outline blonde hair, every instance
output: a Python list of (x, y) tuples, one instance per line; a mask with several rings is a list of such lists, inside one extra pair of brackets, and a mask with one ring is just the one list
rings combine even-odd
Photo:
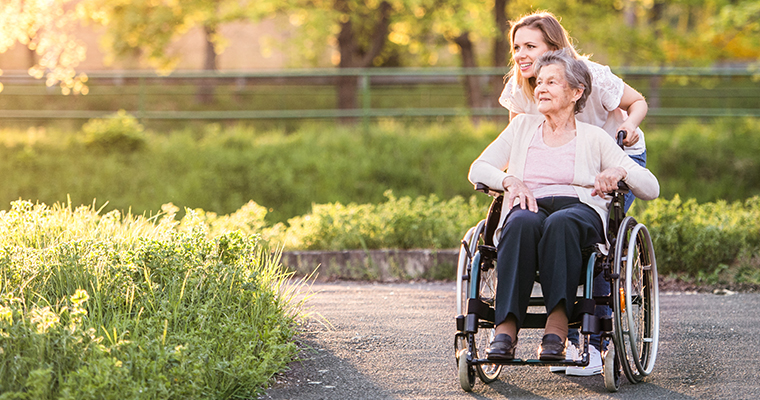
[[(544, 11), (537, 11), (530, 14), (523, 16), (519, 20), (510, 22), (511, 29), (509, 37), (511, 49), (511, 54), (514, 54), (514, 37), (517, 30), (524, 27), (536, 29), (542, 32), (543, 38), (550, 50), (569, 49), (574, 58), (578, 59), (582, 58), (575, 49), (567, 32), (562, 26), (558, 20), (552, 13)], [(529, 78), (523, 77), (520, 71), (519, 65), (515, 64), (513, 57), (511, 61), (513, 65), (509, 75), (514, 76), (519, 86), (528, 98), (532, 98), (536, 86), (535, 77)]]

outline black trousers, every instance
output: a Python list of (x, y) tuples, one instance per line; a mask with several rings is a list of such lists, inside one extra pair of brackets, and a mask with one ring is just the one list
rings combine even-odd
[(495, 307), (495, 321), (497, 325), (505, 321), (508, 315), (512, 314), (517, 318), (519, 331), (524, 321), (537, 270), (539, 271), (539, 276), (547, 312), (551, 311), (564, 300), (567, 316), (571, 317), (582, 270), (583, 270), (581, 249), (602, 241), (603, 225), (599, 215), (589, 206), (572, 197), (548, 197), (537, 200), (539, 211), (535, 213), (516, 206), (509, 212), (498, 246), (497, 271), (498, 280)]

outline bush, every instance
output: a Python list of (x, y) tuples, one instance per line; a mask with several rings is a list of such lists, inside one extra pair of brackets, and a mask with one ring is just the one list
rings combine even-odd
[(348, 126), (308, 125), (290, 134), (277, 131), (262, 132), (240, 126), (225, 127), (215, 124), (163, 134), (145, 134), (145, 144), (139, 152), (117, 151), (118, 145), (104, 145), (109, 151), (93, 151), (75, 135), (51, 130), (33, 136), (25, 132), (0, 131), (0, 158), (7, 161), (0, 165), (0, 173), (5, 177), (0, 190), (0, 203), (9, 203), (20, 198), (53, 204), (70, 200), (76, 204), (92, 204), (93, 199), (109, 200), (103, 211), (118, 210), (135, 214), (153, 214), (165, 203), (177, 204), (183, 214), (185, 208), (200, 209), (220, 215), (230, 214), (251, 200), (266, 208), (268, 223), (281, 222), (309, 212), (313, 203), (378, 203), (384, 201), (383, 193), (390, 189), (398, 196), (416, 196), (434, 194), (443, 199), (459, 196), (470, 197), (474, 192), (466, 177), (469, 165), (498, 133), (498, 128), (487, 123), (476, 128), (463, 121), (442, 125), (408, 125), (390, 121), (373, 125), (366, 129)]
[(683, 199), (694, 198), (700, 203), (724, 200), (729, 201), (740, 201), (760, 194), (760, 141), (757, 136), (760, 129), (760, 119), (748, 118), (727, 118), (715, 120), (711, 125), (695, 121), (689, 121), (671, 130), (657, 130), (647, 133), (648, 166), (659, 179), (662, 187), (661, 196), (670, 199), (677, 194)]
[(434, 195), (413, 198), (406, 196), (398, 198), (390, 191), (385, 192), (387, 201), (376, 205), (370, 204), (353, 204), (344, 205), (337, 203), (313, 206), (312, 212), (303, 216), (290, 219), (287, 226), (280, 224), (263, 233), (266, 238), (275, 243), (282, 243), (286, 249), (323, 250), (370, 249), (456, 248), (467, 229), (484, 217), (486, 209), (478, 204), (473, 195), (468, 204), (460, 196), (444, 202)]
[[(4, 178), (0, 191), (0, 202), (7, 204), (19, 198), (36, 200), (50, 204), (71, 200), (76, 204), (91, 204), (94, 198), (109, 200), (103, 211), (118, 210), (135, 214), (154, 213), (165, 203), (178, 204), (181, 214), (186, 207), (220, 215), (229, 215), (251, 200), (267, 210), (266, 221), (271, 224), (309, 213), (313, 204), (376, 204), (386, 201), (382, 193), (391, 189), (396, 196), (413, 198), (435, 194), (439, 199), (468, 198), (474, 193), (466, 178), (469, 165), (498, 134), (501, 126), (485, 123), (475, 127), (463, 119), (444, 124), (408, 124), (384, 120), (366, 127), (309, 124), (292, 133), (277, 131), (262, 132), (242, 126), (204, 125), (197, 128), (156, 134), (143, 132), (145, 145), (138, 151), (130, 151), (130, 145), (104, 145), (109, 151), (93, 151), (79, 136), (47, 129), (24, 131), (0, 130), (0, 173)], [(678, 193), (682, 199), (695, 198), (699, 202), (725, 200), (736, 201), (760, 194), (759, 141), (754, 140), (754, 132), (760, 130), (760, 119), (717, 120), (711, 124), (688, 123), (673, 130), (655, 129), (647, 132), (649, 166), (660, 180), (663, 198), (671, 198)], [(117, 119), (92, 121), (93, 127), (121, 121)], [(126, 116), (123, 125), (137, 123), (131, 116)], [(478, 195), (478, 203), (485, 205), (487, 197)]]
[(744, 262), (760, 256), (760, 226), (757, 222), (760, 218), (760, 197), (754, 197), (742, 202), (729, 203), (722, 201), (711, 203), (699, 204), (693, 199), (682, 201), (678, 195), (671, 200), (659, 199), (650, 202), (647, 208), (636, 218), (646, 225), (652, 236), (658, 264), (658, 269), (662, 274), (675, 273), (685, 273), (693, 277), (712, 274), (728, 265)]
[(95, 149), (107, 152), (128, 153), (142, 149), (146, 143), (146, 137), (143, 127), (135, 117), (122, 110), (113, 115), (102, 119), (93, 119), (83, 125), (82, 130), (85, 135), (84, 142), (88, 148)]

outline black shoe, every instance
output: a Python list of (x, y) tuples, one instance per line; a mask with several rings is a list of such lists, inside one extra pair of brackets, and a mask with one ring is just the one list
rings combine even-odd
[(565, 342), (557, 335), (553, 334), (543, 335), (541, 346), (539, 350), (539, 359), (543, 361), (561, 361), (565, 360)]
[(514, 342), (510, 336), (506, 334), (497, 334), (494, 338), (486, 352), (488, 360), (510, 360), (514, 359), (516, 343), (516, 339)]

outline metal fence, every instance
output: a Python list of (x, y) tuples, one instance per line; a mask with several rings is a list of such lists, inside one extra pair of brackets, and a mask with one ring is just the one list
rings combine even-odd
[[(107, 116), (123, 109), (143, 120), (252, 120), (360, 118), (395, 117), (419, 118), (459, 116), (506, 117), (509, 112), (492, 102), (484, 102), (484, 107), (468, 108), (465, 103), (464, 76), (478, 76), (485, 96), (495, 99), (503, 87), (489, 87), (493, 77), (504, 77), (504, 69), (486, 68), (469, 69), (457, 68), (395, 68), (339, 69), (335, 68), (264, 71), (176, 72), (164, 77), (147, 71), (108, 71), (88, 73), (88, 95), (63, 96), (58, 88), (47, 88), (43, 80), (37, 80), (21, 72), (7, 73), (0, 77), (5, 89), (0, 94), (0, 119), (44, 121), (66, 119), (83, 120)], [(672, 120), (686, 117), (699, 118), (746, 116), (760, 117), (760, 72), (744, 68), (666, 68), (620, 67), (612, 70), (646, 96), (650, 105), (647, 120)], [(356, 77), (358, 86), (358, 109), (337, 109), (335, 99), (339, 77)]]

